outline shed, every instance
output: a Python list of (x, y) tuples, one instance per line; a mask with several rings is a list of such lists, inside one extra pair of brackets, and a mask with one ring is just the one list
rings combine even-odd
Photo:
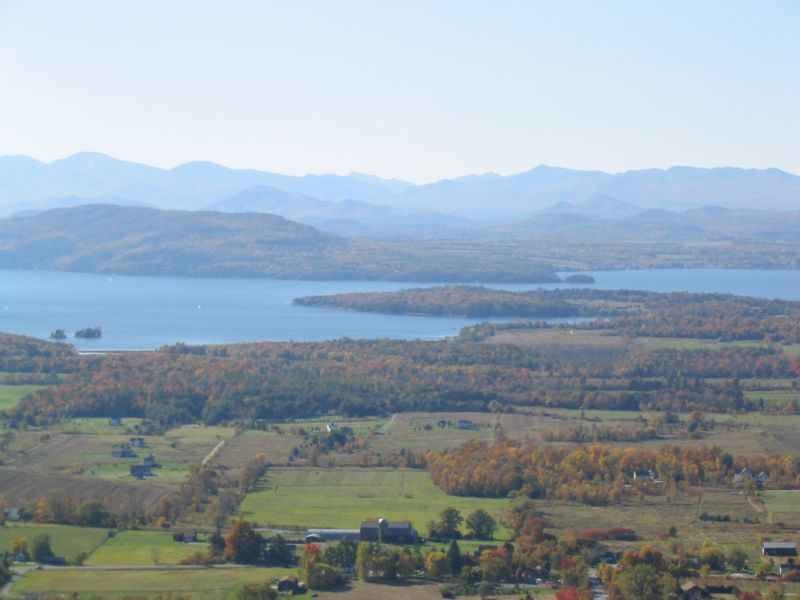
[(786, 557), (793, 558), (798, 556), (796, 542), (764, 542), (762, 545), (762, 553), (764, 556), (779, 557)]

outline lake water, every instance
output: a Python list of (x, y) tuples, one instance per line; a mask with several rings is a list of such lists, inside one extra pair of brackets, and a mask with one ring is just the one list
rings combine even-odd
[[(386, 291), (433, 285), (387, 282), (316, 281), (109, 276), (79, 273), (0, 270), (0, 331), (47, 338), (52, 330), (62, 328), (71, 336), (76, 329), (96, 325), (103, 328), (103, 338), (98, 340), (70, 340), (81, 350), (144, 350), (175, 342), (194, 344), (276, 340), (312, 341), (345, 337), (360, 338), (434, 339), (457, 334), (461, 328), (483, 320), (451, 318), (383, 315), (294, 306), (291, 300), (300, 296), (362, 291)], [(652, 270), (591, 272), (597, 281), (593, 287), (605, 289), (639, 289), (659, 291), (723, 292), (773, 298), (800, 300), (800, 271), (716, 270)], [(539, 287), (552, 288), (566, 285), (504, 285), (490, 286), (512, 290), (527, 290)]]

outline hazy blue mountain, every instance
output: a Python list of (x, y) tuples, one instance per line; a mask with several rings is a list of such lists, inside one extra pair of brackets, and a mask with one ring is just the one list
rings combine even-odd
[[(232, 169), (210, 162), (190, 162), (168, 170), (120, 160), (96, 153), (82, 153), (46, 164), (23, 156), (0, 157), (0, 215), (14, 211), (49, 208), (56, 199), (81, 198), (88, 202), (125, 200), (165, 208), (199, 209), (222, 201), (221, 210), (235, 211), (231, 198), (256, 187), (274, 188), (271, 201), (261, 199), (264, 209), (243, 204), (245, 210), (272, 210), (279, 204), (282, 210), (308, 211), (313, 199), (328, 204), (349, 200), (373, 206), (367, 210), (375, 213), (378, 206), (410, 214), (441, 213), (491, 224), (501, 224), (552, 211), (622, 218), (633, 216), (637, 210), (662, 209), (678, 211), (712, 205), (735, 209), (784, 210), (800, 209), (800, 177), (775, 169), (702, 168), (684, 167), (639, 170), (616, 174), (540, 166), (525, 172), (501, 177), (494, 173), (471, 175), (420, 185), (362, 174), (291, 176), (256, 170)], [(312, 217), (330, 220), (361, 220), (357, 215), (340, 209)]]

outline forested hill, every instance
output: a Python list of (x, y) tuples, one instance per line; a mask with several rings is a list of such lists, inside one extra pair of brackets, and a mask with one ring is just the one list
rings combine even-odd
[(403, 314), (481, 318), (496, 317), (540, 318), (618, 316), (626, 314), (638, 314), (645, 303), (659, 297), (656, 293), (623, 290), (617, 291), (582, 289), (533, 290), (521, 292), (514, 292), (477, 286), (454, 285), (400, 290), (392, 292), (373, 292), (347, 293), (296, 298), (292, 303), (303, 306), (320, 306), (330, 308), (391, 314)]
[(552, 268), (541, 263), (500, 255), (478, 256), (398, 243), (385, 243), (350, 240), (270, 214), (227, 214), (215, 212), (165, 211), (149, 208), (102, 205), (89, 205), (43, 212), (29, 217), (0, 220), (0, 269), (43, 269), (141, 275), (171, 275), (233, 277), (263, 277), (301, 279), (364, 279), (408, 281), (504, 281), (541, 282), (559, 280)]

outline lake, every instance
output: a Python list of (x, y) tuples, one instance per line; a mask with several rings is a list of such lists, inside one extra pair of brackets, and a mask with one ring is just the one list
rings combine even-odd
[[(426, 287), (434, 284), (350, 281), (302, 281), (286, 280), (111, 276), (80, 273), (0, 270), (0, 330), (46, 339), (54, 329), (63, 328), (79, 350), (145, 350), (176, 342), (194, 344), (278, 340), (311, 341), (345, 337), (356, 338), (436, 339), (457, 334), (461, 328), (486, 319), (477, 319), (382, 315), (293, 306), (291, 300), (299, 296), (364, 291), (391, 291), (411, 287)], [(669, 270), (607, 271), (591, 272), (596, 281), (595, 287), (605, 289), (639, 289), (656, 291), (721, 292), (800, 301), (800, 271), (675, 269)], [(103, 327), (103, 338), (98, 340), (72, 340), (74, 330), (95, 325)], [(504, 284), (491, 286), (511, 290), (564, 287), (569, 284), (528, 285)]]

